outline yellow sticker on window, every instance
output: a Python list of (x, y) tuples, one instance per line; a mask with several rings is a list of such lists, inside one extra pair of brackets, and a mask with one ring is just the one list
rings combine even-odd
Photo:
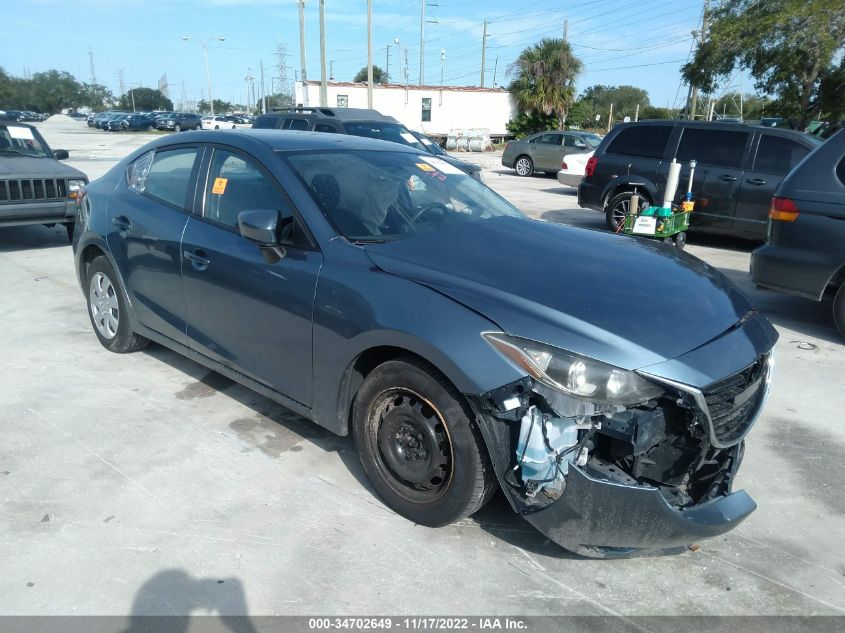
[(222, 195), (225, 193), (226, 186), (229, 179), (223, 178), (216, 178), (214, 182), (212, 192), (213, 194)]
[(431, 165), (424, 163), (417, 163), (416, 166), (423, 171), (430, 172), (436, 170)]

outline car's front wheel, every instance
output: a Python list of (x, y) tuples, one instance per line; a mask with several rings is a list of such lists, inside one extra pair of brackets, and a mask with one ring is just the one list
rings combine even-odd
[(143, 348), (148, 344), (149, 340), (135, 333), (130, 326), (125, 295), (119, 279), (111, 264), (103, 255), (94, 259), (88, 267), (86, 286), (88, 290), (89, 316), (97, 338), (106, 349), (118, 353), (132, 352)]
[(201, 124), (197, 124), (194, 129), (197, 131), (201, 130), (202, 128)]
[(845, 338), (845, 281), (840, 286), (835, 296), (833, 304), (834, 322), (841, 336)]
[(434, 368), (411, 358), (387, 361), (368, 374), (355, 398), (353, 409), (353, 435), (362, 464), (369, 479), (385, 503), (396, 512), (416, 523), (433, 527), (445, 525), (475, 513), (485, 504), (496, 490), (496, 481), (482, 437), (471, 412), (459, 393)]
[(517, 174), (524, 177), (531, 176), (534, 172), (534, 165), (532, 159), (527, 156), (521, 156), (516, 160), (514, 168)]
[(181, 125), (177, 124), (174, 127), (174, 132), (178, 133), (182, 131)]

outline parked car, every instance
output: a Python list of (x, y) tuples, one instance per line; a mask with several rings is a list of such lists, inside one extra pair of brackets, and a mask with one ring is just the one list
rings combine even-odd
[(113, 115), (104, 120), (103, 129), (107, 131), (123, 131), (124, 127), (124, 123), (130, 115), (125, 113)]
[(156, 121), (148, 115), (140, 113), (126, 114), (120, 121), (121, 129), (124, 131), (151, 131), (155, 129)]
[(230, 120), (228, 116), (217, 115), (215, 116), (206, 116), (202, 117), (202, 129), (235, 129), (236, 127), (234, 120)]
[(35, 224), (64, 224), (71, 235), (76, 214), (76, 198), (87, 181), (85, 174), (58, 161), (68, 158), (67, 150), (52, 150), (37, 130), (32, 126), (10, 121), (0, 122), (0, 227)]
[(794, 168), (779, 186), (771, 203), (767, 242), (751, 254), (751, 278), (759, 286), (817, 301), (829, 296), (833, 297), (833, 317), (840, 334), (845, 338), (845, 130), (840, 130)]
[[(253, 123), (253, 129), (274, 129), (310, 131), (346, 134), (389, 141), (397, 143), (433, 154), (431, 148), (420, 141), (418, 137), (393, 117), (384, 115), (373, 109), (343, 108), (305, 108), (301, 107), (282, 110), (261, 115)], [(440, 157), (452, 165), (479, 180), (483, 177), (479, 166), (452, 157), (444, 152)]]
[(594, 153), (592, 152), (569, 154), (565, 155), (560, 165), (560, 169), (557, 174), (557, 179), (559, 183), (570, 187), (577, 188), (584, 176), (587, 163)]
[(86, 121), (88, 127), (93, 127), (94, 125), (94, 119), (96, 115), (96, 113), (92, 113), (87, 116)]
[(765, 238), (769, 202), (773, 192), (782, 179), (797, 163), (821, 142), (817, 139), (795, 131), (730, 123), (679, 121), (649, 121), (616, 125), (604, 139), (587, 165), (585, 176), (578, 189), (579, 206), (604, 212), (608, 228), (615, 231), (625, 218), (634, 189), (639, 193), (641, 204), (661, 204), (670, 164), (674, 157), (681, 165), (679, 192), (686, 190), (690, 160), (697, 160), (694, 185), (695, 209), (690, 219), (690, 230), (729, 234), (760, 240)]
[[(732, 490), (745, 436), (761, 410), (768, 386), (776, 331), (725, 276), (698, 259), (660, 243), (530, 220), (490, 189), (439, 158), (409, 146), (352, 136), (250, 130), (197, 132), (186, 138), (162, 137), (129, 155), (85, 190), (73, 244), (76, 269), (96, 338), (110, 352), (134, 352), (153, 340), (247, 386), (340, 435), (352, 433), (366, 475), (389, 507), (416, 523), (438, 527), (475, 513), (500, 486), (514, 509), (555, 542), (586, 555), (610, 557), (679, 547), (732, 530), (756, 508), (746, 492)], [(549, 275), (550, 261), (567, 275)]]
[(438, 144), (421, 132), (411, 130), (411, 134), (417, 139), (425, 150), (432, 155), (437, 156), (457, 167), (479, 181), (484, 182), (483, 172), (481, 166), (476, 164), (461, 160), (454, 157), (449, 154)]
[(171, 130), (175, 132), (179, 132), (185, 130), (202, 130), (202, 122), (199, 115), (192, 113), (173, 113), (166, 116), (161, 116), (156, 119), (156, 128), (160, 130)]
[(521, 176), (531, 176), (536, 172), (557, 173), (564, 155), (580, 152), (590, 152), (599, 146), (602, 137), (595, 134), (579, 131), (549, 131), (531, 135), (522, 139), (510, 141), (506, 144), (501, 161), (503, 166), (515, 169), (516, 173)]

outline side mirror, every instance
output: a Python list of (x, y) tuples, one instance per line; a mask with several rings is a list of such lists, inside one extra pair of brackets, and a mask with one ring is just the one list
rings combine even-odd
[(240, 235), (261, 247), (273, 247), (279, 245), (278, 233), (280, 216), (278, 211), (272, 209), (245, 210), (238, 215)]
[(69, 158), (69, 153), (66, 149), (53, 150), (54, 159), (59, 160), (64, 160)]

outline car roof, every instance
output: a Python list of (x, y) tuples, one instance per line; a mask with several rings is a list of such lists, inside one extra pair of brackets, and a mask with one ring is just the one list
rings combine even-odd
[(312, 116), (318, 118), (323, 118), (341, 121), (367, 121), (398, 122), (394, 117), (383, 114), (374, 109), (356, 108), (336, 108), (324, 107), (306, 108), (295, 108), (276, 111), (261, 116), (270, 116), (277, 117), (290, 116), (295, 117), (300, 116)]
[[(394, 142), (343, 134), (329, 134), (322, 132), (296, 131), (268, 129), (236, 129), (219, 131), (211, 130), (190, 132), (190, 139), (196, 142), (238, 144), (231, 139), (235, 138), (247, 143), (260, 142), (275, 151), (288, 152), (308, 150), (314, 151), (339, 149), (346, 150), (391, 151), (419, 154), (420, 150)], [(185, 135), (180, 135), (178, 139), (168, 136), (153, 142), (155, 147), (185, 143)]]

